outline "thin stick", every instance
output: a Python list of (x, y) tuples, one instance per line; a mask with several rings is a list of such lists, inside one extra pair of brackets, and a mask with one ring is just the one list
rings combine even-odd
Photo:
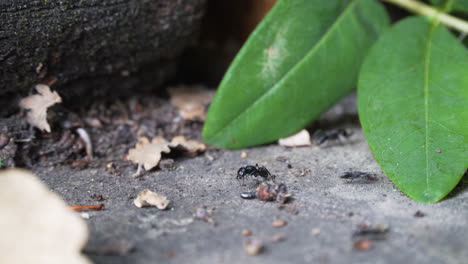
[(96, 205), (73, 205), (69, 206), (69, 208), (76, 211), (83, 210), (102, 210), (102, 209), (104, 206), (104, 204), (100, 204)]
[(447, 26), (457, 30), (461, 32), (468, 33), (468, 22), (453, 16), (449, 15), (429, 6), (418, 1), (412, 0), (382, 0), (391, 3), (406, 9), (415, 13), (439, 20), (443, 24)]

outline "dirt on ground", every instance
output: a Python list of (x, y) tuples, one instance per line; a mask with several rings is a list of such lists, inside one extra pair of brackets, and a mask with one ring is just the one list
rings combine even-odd
[[(201, 141), (202, 122), (184, 120), (176, 107), (171, 104), (167, 93), (141, 95), (107, 104), (97, 103), (86, 109), (71, 111), (59, 104), (51, 108), (49, 122), (52, 128), (52, 133), (41, 133), (29, 127), (24, 120), (24, 113), (0, 120), (0, 154), (5, 166), (23, 167), (32, 171), (70, 205), (104, 205), (103, 210), (83, 212), (90, 230), (90, 239), (84, 251), (94, 263), (371, 263), (464, 263), (468, 258), (466, 250), (468, 243), (468, 177), (464, 178), (448, 198), (436, 204), (431, 205), (414, 202), (399, 191), (380, 169), (369, 149), (358, 123), (354, 94), (346, 98), (308, 127), (312, 135), (318, 129), (325, 131), (342, 128), (350, 133), (350, 137), (305, 147), (289, 148), (274, 144), (233, 151), (208, 147), (205, 152), (189, 157), (178, 152), (164, 153), (160, 165), (134, 179), (137, 165), (127, 160), (128, 150), (134, 147), (140, 137), (153, 138), (160, 135), (168, 140), (178, 136)], [(168, 208), (162, 211), (155, 207), (139, 208), (134, 205), (134, 199), (144, 188), (165, 196), (170, 200)], [(273, 177), (252, 176), (237, 180), (239, 168), (257, 164), (268, 170)], [(260, 189), (275, 198), (267, 200), (241, 198), (241, 194), (258, 194), (258, 187), (268, 185), (268, 189)], [(88, 144), (79, 129), (88, 134), (92, 144), (91, 158)], [(280, 199), (278, 194), (287, 192), (287, 200)]]

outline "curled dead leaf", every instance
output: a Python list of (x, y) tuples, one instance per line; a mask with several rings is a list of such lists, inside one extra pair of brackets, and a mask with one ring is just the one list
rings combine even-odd
[(179, 109), (180, 116), (185, 120), (197, 120), (204, 121), (206, 115), (205, 110), (206, 106), (210, 103), (214, 95), (214, 91), (206, 89), (202, 87), (190, 87), (181, 86), (177, 87), (172, 87), (168, 89), (170, 96), (170, 103), (175, 106)]
[(141, 137), (137, 143), (135, 148), (129, 150), (128, 159), (134, 162), (139, 164), (139, 168), (143, 166), (145, 170), (149, 170), (157, 166), (161, 158), (161, 154), (162, 152), (166, 153), (170, 153), (169, 143), (165, 139), (161, 137), (157, 137), (153, 138), (151, 142), (145, 137)]
[(206, 149), (206, 145), (195, 140), (186, 140), (184, 136), (177, 136), (172, 139), (172, 140), (169, 146), (172, 148), (180, 149), (181, 151), (185, 152), (185, 154), (189, 156), (193, 156), (200, 152), (204, 152)]
[(311, 144), (310, 135), (308, 131), (304, 129), (291, 136), (284, 138), (279, 139), (278, 143), (282, 146), (291, 147), (310, 146)]
[(47, 108), (57, 103), (61, 103), (62, 99), (56, 91), (52, 92), (48, 86), (43, 84), (39, 84), (34, 87), (38, 93), (38, 94), (31, 95), (20, 100), (19, 104), (21, 108), (29, 110), (26, 115), (27, 122), (31, 125), (43, 131), (51, 132), (51, 128), (47, 121)]
[(31, 173), (21, 170), (14, 169), (0, 173), (0, 206), (2, 213), (0, 220), (0, 263), (59, 263), (86, 264), (91, 262), (81, 254), (81, 250), (86, 243), (88, 235), (86, 223), (76, 213), (67, 208), (67, 204), (54, 193), (48, 190), (40, 180)]
[(138, 194), (134, 201), (135, 206), (139, 207), (139, 208), (143, 207), (156, 206), (158, 209), (162, 210), (166, 209), (170, 202), (166, 197), (153, 192), (147, 189), (145, 189)]

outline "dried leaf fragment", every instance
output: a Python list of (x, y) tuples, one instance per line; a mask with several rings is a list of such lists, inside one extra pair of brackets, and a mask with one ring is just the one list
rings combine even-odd
[(157, 137), (153, 138), (151, 142), (145, 137), (141, 137), (135, 147), (135, 148), (129, 150), (128, 159), (134, 162), (139, 164), (139, 170), (142, 165), (145, 170), (149, 170), (157, 166), (161, 158), (161, 152), (170, 153), (169, 144), (165, 139), (161, 137)]
[(206, 115), (205, 110), (206, 106), (210, 103), (214, 95), (214, 91), (206, 89), (202, 87), (189, 87), (182, 86), (178, 87), (172, 87), (168, 89), (170, 96), (170, 103), (175, 106), (179, 109), (180, 116), (185, 120), (197, 120), (204, 121)]
[(159, 209), (162, 210), (166, 209), (170, 202), (166, 197), (153, 192), (147, 189), (145, 189), (137, 195), (136, 199), (134, 201), (135, 206), (140, 207), (138, 208), (144, 207), (155, 206)]
[(56, 91), (52, 92), (48, 86), (43, 84), (39, 84), (34, 87), (38, 93), (38, 94), (31, 95), (20, 100), (19, 104), (21, 108), (25, 109), (29, 109), (26, 115), (27, 122), (31, 125), (41, 130), (42, 131), (51, 132), (50, 126), (47, 121), (47, 108), (57, 103), (61, 103), (62, 99)]
[(295, 134), (291, 136), (284, 138), (279, 139), (278, 143), (282, 146), (291, 147), (309, 146), (311, 145), (310, 136), (309, 132), (307, 130), (303, 129), (302, 130)]
[(48, 190), (38, 178), (26, 171), (14, 169), (0, 173), (0, 208), (2, 208), (2, 217), (0, 217), (0, 233), (2, 237), (0, 241), (0, 263), (58, 263), (87, 264), (91, 262), (81, 254), (81, 250), (86, 243), (88, 235), (87, 226), (80, 216), (68, 208), (64, 201), (59, 198), (56, 194)]
[(182, 149), (181, 150), (186, 153), (185, 154), (189, 156), (193, 156), (200, 152), (204, 152), (206, 149), (206, 145), (195, 140), (189, 140), (187, 141), (184, 136), (177, 136), (172, 139), (172, 140), (169, 146), (172, 148)]

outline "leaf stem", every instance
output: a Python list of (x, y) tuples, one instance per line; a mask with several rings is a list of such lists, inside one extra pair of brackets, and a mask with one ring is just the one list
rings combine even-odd
[(454, 29), (464, 33), (468, 33), (468, 22), (458, 18), (442, 12), (432, 7), (415, 0), (382, 0), (391, 3), (406, 9), (415, 13), (439, 20), (443, 24)]

